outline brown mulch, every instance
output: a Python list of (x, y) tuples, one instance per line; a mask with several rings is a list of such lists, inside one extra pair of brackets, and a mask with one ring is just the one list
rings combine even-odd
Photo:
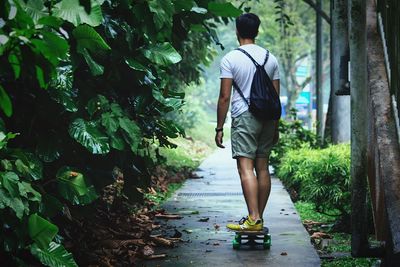
[[(155, 203), (148, 201), (141, 205), (130, 205), (123, 193), (124, 180), (123, 173), (116, 167), (113, 173), (115, 182), (105, 187), (99, 200), (86, 211), (82, 207), (78, 209), (70, 208), (65, 208), (64, 215), (67, 226), (63, 230), (64, 244), (67, 249), (72, 252), (79, 266), (134, 266), (139, 259), (154, 259), (163, 258), (168, 255), (156, 252), (158, 247), (174, 247), (176, 243), (181, 241), (180, 238), (157, 235), (152, 235), (152, 230), (156, 230), (161, 227), (154, 219), (181, 219), (181, 215), (173, 214), (167, 214), (164, 210), (156, 208)], [(139, 192), (151, 194), (155, 194), (159, 191), (166, 192), (169, 182), (178, 182), (190, 177), (190, 173), (184, 172), (176, 174), (167, 171), (157, 166), (151, 178), (151, 186), (145, 190), (138, 188)], [(92, 216), (85, 216), (85, 211)]]

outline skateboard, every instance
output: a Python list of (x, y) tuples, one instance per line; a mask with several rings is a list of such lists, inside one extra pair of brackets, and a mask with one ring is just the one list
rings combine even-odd
[[(271, 237), (269, 233), (269, 229), (266, 227), (261, 231), (235, 231), (235, 235), (234, 239), (232, 243), (233, 247), (233, 249), (240, 249), (241, 245), (249, 246), (253, 248), (253, 247), (261, 245), (265, 249), (270, 249), (271, 245)], [(262, 240), (258, 242), (257, 241), (257, 240)], [(243, 242), (243, 241), (248, 241), (244, 243)]]

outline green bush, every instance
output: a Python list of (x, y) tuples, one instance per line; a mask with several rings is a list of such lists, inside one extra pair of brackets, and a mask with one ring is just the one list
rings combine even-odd
[(301, 120), (292, 120), (290, 121), (280, 120), (279, 127), (280, 138), (278, 144), (275, 145), (271, 151), (270, 158), (270, 164), (277, 170), (279, 169), (281, 161), (284, 158), (287, 151), (296, 149), (300, 148), (305, 145), (309, 147), (316, 148), (320, 145), (320, 143), (317, 138), (316, 134), (311, 131), (307, 129), (303, 128)]
[(333, 145), (324, 149), (313, 149), (308, 147), (304, 147), (296, 150), (291, 150), (287, 152), (281, 162), (278, 175), (286, 186), (295, 190), (298, 194), (301, 200), (309, 201), (314, 203), (318, 211), (331, 213), (336, 211), (335, 215), (342, 216), (348, 215), (350, 211), (350, 200), (351, 196), (350, 189), (350, 146), (347, 144)]

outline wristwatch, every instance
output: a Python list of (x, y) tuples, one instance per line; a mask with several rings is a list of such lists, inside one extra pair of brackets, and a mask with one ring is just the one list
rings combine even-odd
[(215, 131), (218, 132), (224, 131), (223, 130), (223, 128), (215, 128)]

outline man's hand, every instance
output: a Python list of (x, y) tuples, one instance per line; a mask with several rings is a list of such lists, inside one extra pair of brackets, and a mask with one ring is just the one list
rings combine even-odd
[(217, 133), (216, 131), (215, 141), (217, 146), (221, 148), (225, 148), (226, 147), (222, 144), (223, 140), (223, 131), (218, 131)]

